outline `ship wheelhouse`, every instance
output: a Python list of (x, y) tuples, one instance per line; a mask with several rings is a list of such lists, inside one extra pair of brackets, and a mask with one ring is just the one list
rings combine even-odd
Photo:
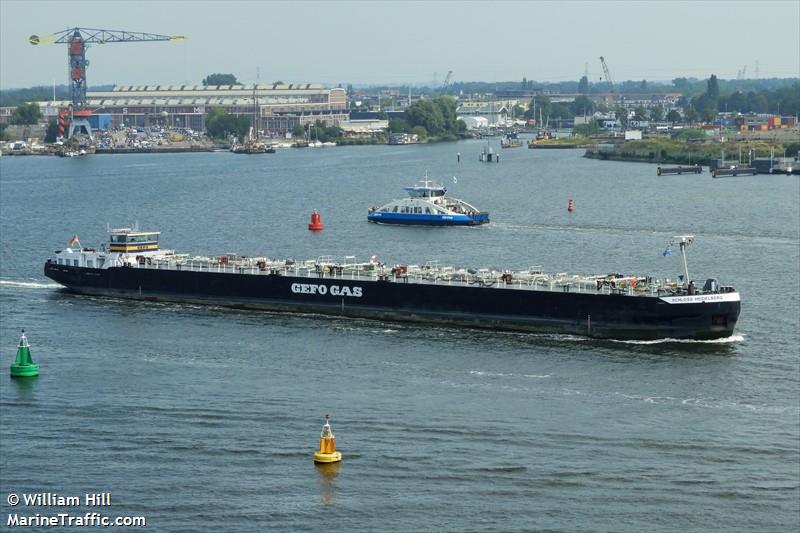
[(161, 232), (146, 232), (134, 230), (127, 228), (121, 228), (117, 229), (110, 229), (108, 232), (110, 237), (109, 252), (128, 253), (150, 252), (159, 250), (158, 241)]

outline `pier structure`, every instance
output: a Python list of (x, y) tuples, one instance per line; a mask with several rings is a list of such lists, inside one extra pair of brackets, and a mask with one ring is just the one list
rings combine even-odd
[(713, 178), (729, 177), (742, 176), (755, 175), (758, 173), (756, 168), (748, 167), (736, 167), (732, 168), (718, 168), (711, 171)]
[(702, 168), (699, 164), (695, 165), (686, 167), (681, 166), (675, 167), (657, 167), (656, 174), (659, 176), (663, 175), (676, 174), (680, 175), (683, 174), (702, 174)]

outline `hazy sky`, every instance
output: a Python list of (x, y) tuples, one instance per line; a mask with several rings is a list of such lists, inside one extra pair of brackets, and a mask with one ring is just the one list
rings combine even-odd
[(579, 1), (541, 2), (443, 1), (413, 2), (389, 1), (300, 1), (290, 2), (198, 0), (76, 1), (0, 0), (0, 88), (67, 83), (67, 45), (29, 45), (30, 34), (44, 35), (74, 26), (189, 36), (189, 41), (93, 45), (88, 51), (88, 84), (168, 84), (199, 83), (208, 73), (233, 73), (244, 83), (281, 81), (335, 84), (431, 83), (435, 72), (440, 83), (451, 69), (454, 81), (498, 81), (527, 79), (541, 81), (579, 80), (588, 64), (590, 82), (603, 76), (599, 56), (605, 56), (613, 80), (668, 80), (680, 76), (706, 78), (712, 73), (723, 79), (733, 79), (746, 64), (748, 77), (755, 77), (757, 60), (760, 77), (800, 77), (800, 1), (649, 1), (645, 2)]

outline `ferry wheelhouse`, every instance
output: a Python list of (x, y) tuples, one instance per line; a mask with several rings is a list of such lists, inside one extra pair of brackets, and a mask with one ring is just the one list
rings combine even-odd
[(407, 198), (394, 200), (381, 207), (373, 207), (368, 210), (368, 221), (378, 223), (389, 224), (448, 226), (466, 226), (485, 224), (489, 222), (489, 214), (462, 200), (446, 196), (447, 189), (443, 186), (429, 180), (426, 173), (425, 179), (410, 187), (403, 188), (408, 194)]

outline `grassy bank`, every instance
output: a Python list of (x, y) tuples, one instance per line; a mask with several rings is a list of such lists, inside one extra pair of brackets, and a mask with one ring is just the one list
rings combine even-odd
[(752, 158), (761, 157), (770, 157), (772, 152), (777, 157), (783, 156), (786, 149), (788, 155), (793, 155), (792, 146), (780, 142), (763, 140), (743, 142), (690, 142), (668, 139), (647, 139), (645, 140), (629, 141), (622, 144), (607, 145), (597, 144), (586, 150), (585, 157), (598, 159), (676, 164), (697, 164), (708, 165), (711, 159), (721, 159), (723, 152), (726, 160), (737, 160), (741, 151), (742, 157), (745, 161), (749, 158), (748, 152), (752, 149)]
[(570, 137), (536, 140), (532, 143), (539, 148), (543, 148), (565, 146), (572, 146), (584, 148), (588, 148), (594, 146), (597, 142), (596, 140), (580, 135), (575, 135)]

